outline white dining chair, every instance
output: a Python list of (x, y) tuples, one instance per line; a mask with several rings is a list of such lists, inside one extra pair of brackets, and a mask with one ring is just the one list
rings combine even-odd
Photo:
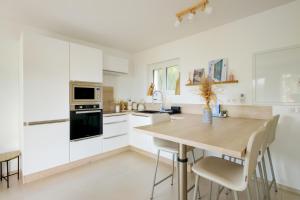
[[(175, 163), (175, 159), (177, 159), (179, 152), (179, 144), (178, 144), (174, 142), (168, 141), (161, 139), (157, 138), (153, 138), (153, 142), (155, 146), (157, 149), (157, 153), (156, 166), (155, 170), (153, 183), (152, 188), (151, 197), (150, 199), (152, 200), (154, 196), (154, 191), (156, 186), (170, 178), (171, 178), (171, 185), (173, 185)], [(172, 154), (172, 173), (158, 181), (156, 181), (156, 179), (159, 163), (161, 151), (167, 152), (171, 154)], [(193, 159), (192, 160), (194, 164), (196, 162), (195, 158), (194, 149), (196, 148), (188, 146), (187, 148), (187, 152), (191, 152), (192, 154)], [(193, 187), (193, 186), (188, 190), (190, 191)], [(177, 161), (177, 165), (178, 167), (178, 163)]]
[(270, 131), (267, 143), (267, 153), (269, 161), (271, 173), (272, 175), (272, 180), (269, 186), (268, 184), (268, 189), (271, 190), (273, 184), (274, 184), (275, 192), (278, 192), (278, 189), (276, 180), (274, 171), (272, 158), (271, 155), (270, 146), (275, 140), (276, 136), (276, 132), (280, 115), (275, 115), (272, 119), (272, 124), (271, 131)]
[[(238, 200), (238, 192), (242, 191), (247, 190), (247, 196), (249, 200), (251, 200), (251, 193), (248, 187), (249, 182), (253, 176), (257, 186), (256, 175), (256, 169), (258, 157), (261, 147), (267, 139), (266, 127), (262, 127), (252, 134), (248, 142), (247, 146), (247, 150), (245, 156), (244, 165), (238, 164), (234, 162), (217, 157), (208, 157), (204, 158), (195, 164), (192, 169), (196, 175), (195, 184), (195, 188), (199, 188), (199, 178), (202, 177), (210, 181), (229, 189), (233, 191), (235, 200)], [(194, 200), (197, 198), (197, 189), (194, 192)]]

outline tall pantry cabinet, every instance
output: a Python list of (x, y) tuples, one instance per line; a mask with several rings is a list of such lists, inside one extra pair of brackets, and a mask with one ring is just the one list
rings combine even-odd
[(21, 55), (20, 60), (21, 64), (20, 71), (20, 89), (22, 98), (21, 131), (22, 165), (23, 175), (27, 175), (67, 163), (69, 160), (69, 72), (69, 43), (65, 41), (60, 40), (32, 33), (23, 33), (21, 39)]

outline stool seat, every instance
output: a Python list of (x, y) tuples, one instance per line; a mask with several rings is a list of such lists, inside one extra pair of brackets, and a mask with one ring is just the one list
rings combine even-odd
[(9, 152), (1, 153), (0, 156), (0, 162), (3, 162), (11, 160), (18, 157), (19, 155), (20, 157), (21, 152), (19, 151), (11, 151), (13, 152)]

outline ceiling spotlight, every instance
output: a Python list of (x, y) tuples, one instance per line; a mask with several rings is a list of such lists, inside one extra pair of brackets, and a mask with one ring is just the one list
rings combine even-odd
[(180, 26), (182, 19), (180, 18), (176, 18), (176, 20), (174, 24), (174, 25), (176, 28)]
[(195, 15), (195, 12), (190, 12), (188, 15), (188, 19), (190, 20), (194, 20), (193, 19)]
[(205, 8), (204, 12), (207, 14), (211, 14), (213, 10), (214, 9), (210, 6), (208, 4)]

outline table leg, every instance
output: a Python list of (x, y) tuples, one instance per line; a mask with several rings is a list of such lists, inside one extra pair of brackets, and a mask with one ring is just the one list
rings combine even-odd
[(177, 199), (182, 200), (187, 200), (187, 163), (188, 159), (187, 158), (187, 154), (186, 149), (187, 149), (186, 145), (180, 144), (179, 145), (179, 153), (178, 157), (179, 169), (179, 198)]

